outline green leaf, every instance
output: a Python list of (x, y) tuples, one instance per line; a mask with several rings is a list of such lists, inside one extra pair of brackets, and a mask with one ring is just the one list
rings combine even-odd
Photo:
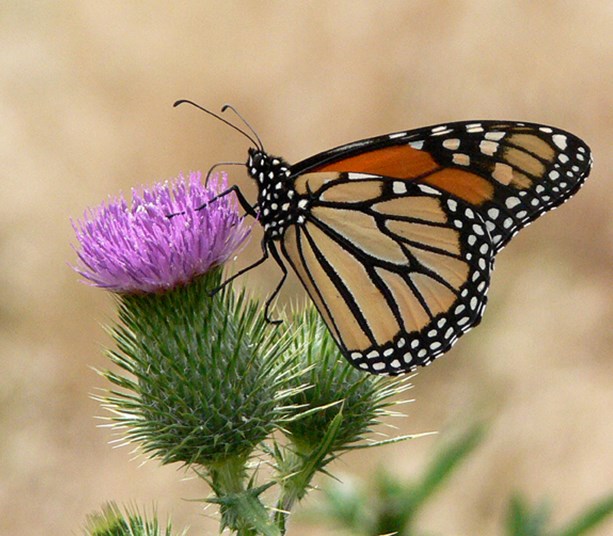
[(558, 536), (577, 536), (585, 534), (590, 530), (600, 524), (613, 513), (613, 495), (609, 495), (591, 506), (558, 532)]
[(484, 426), (475, 425), (457, 438), (446, 442), (438, 450), (422, 476), (414, 482), (404, 482), (387, 471), (379, 471), (369, 488), (371, 492), (368, 496), (364, 493), (358, 493), (352, 490), (346, 491), (340, 486), (331, 487), (326, 493), (332, 503), (323, 509), (321, 515), (349, 530), (352, 535), (363, 534), (369, 536), (385, 534), (396, 534), (406, 536), (417, 534), (415, 527), (415, 519), (425, 504), (450, 476), (453, 471), (479, 444), (484, 434)]
[(343, 483), (333, 483), (326, 488), (325, 493), (326, 500), (318, 507), (307, 512), (308, 519), (319, 523), (323, 518), (340, 529), (344, 529), (353, 536), (361, 534), (370, 534), (369, 530), (372, 526), (373, 504), (363, 487), (349, 478), (343, 479)]
[(547, 504), (543, 503), (539, 505), (532, 511), (524, 499), (520, 495), (516, 495), (511, 498), (508, 511), (506, 525), (506, 529), (508, 536), (544, 536), (547, 534), (546, 529), (550, 514), (550, 510)]
[(421, 478), (419, 483), (415, 487), (411, 501), (416, 508), (430, 497), (434, 493), (469, 454), (479, 445), (483, 438), (485, 430), (484, 425), (478, 424), (471, 427), (459, 437), (446, 444), (439, 450)]

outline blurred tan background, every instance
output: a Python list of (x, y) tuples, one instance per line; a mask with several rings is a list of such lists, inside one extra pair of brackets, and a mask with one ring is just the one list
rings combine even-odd
[[(483, 325), (464, 338), (448, 355), (416, 377), (407, 419), (395, 422), (403, 433), (459, 429), (476, 417), (488, 418), (493, 426), (485, 442), (423, 516), (420, 525), (440, 535), (498, 535), (510, 493), (521, 489), (533, 501), (550, 498), (557, 521), (565, 520), (613, 488), (612, 230), (613, 108), (613, 4), (608, 0), (584, 2), (563, 1), (259, 2), (28, 2), (4, 0), (0, 9), (0, 289), (0, 535), (78, 535), (85, 516), (107, 500), (130, 501), (171, 514), (177, 527), (192, 526), (191, 534), (215, 534), (214, 508), (203, 514), (201, 504), (183, 500), (205, 497), (209, 491), (174, 468), (145, 463), (128, 448), (112, 448), (110, 430), (96, 427), (103, 412), (88, 395), (106, 384), (91, 368), (107, 366), (100, 349), (110, 343), (101, 326), (114, 318), (113, 300), (104, 292), (81, 285), (67, 264), (74, 261), (70, 220), (111, 194), (226, 160), (244, 160), (247, 148), (244, 138), (192, 108), (172, 109), (173, 100), (189, 97), (215, 110), (231, 101), (255, 127), (269, 150), (293, 161), (353, 139), (450, 120), (499, 118), (550, 123), (578, 134), (593, 148), (596, 163), (588, 183), (572, 202), (522, 232), (499, 257)], [(333, 469), (338, 473), (366, 477), (382, 464), (409, 478), (420, 470), (439, 439), (432, 437), (344, 457)], [(273, 288), (279, 274), (271, 265), (245, 276), (243, 283), (263, 295)], [(334, 530), (295, 522), (289, 534), (334, 534)], [(258, 254), (257, 235), (237, 265), (244, 266)], [(254, 196), (243, 170), (232, 168), (231, 177)], [(284, 290), (284, 299), (303, 294), (294, 279)], [(613, 534), (612, 522), (597, 534)]]

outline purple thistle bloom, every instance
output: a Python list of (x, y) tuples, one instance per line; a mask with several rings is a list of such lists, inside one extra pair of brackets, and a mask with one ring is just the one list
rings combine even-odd
[(208, 188), (202, 184), (200, 172), (192, 172), (187, 180), (181, 175), (176, 179), (155, 184), (149, 188), (133, 189), (131, 207), (122, 195), (87, 211), (81, 219), (72, 223), (81, 248), (75, 248), (80, 261), (74, 268), (89, 284), (120, 293), (153, 293), (167, 290), (186, 283), (227, 261), (246, 240), (250, 231), (238, 214), (235, 201), (226, 195), (202, 210), (194, 211), (227, 187), (226, 177), (210, 179)]

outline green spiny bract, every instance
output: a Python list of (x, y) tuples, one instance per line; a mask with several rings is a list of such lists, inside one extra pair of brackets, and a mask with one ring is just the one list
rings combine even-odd
[(186, 532), (174, 533), (169, 521), (164, 528), (160, 525), (155, 510), (148, 520), (145, 514), (135, 507), (131, 507), (125, 508), (123, 512), (115, 503), (112, 502), (105, 505), (100, 512), (89, 515), (85, 529), (86, 536), (171, 536), (175, 534), (178, 536), (185, 536)]
[(221, 275), (218, 269), (188, 284), (163, 294), (131, 295), (119, 297), (119, 325), (111, 329), (119, 350), (109, 352), (111, 359), (129, 374), (104, 373), (114, 384), (127, 390), (114, 390), (102, 398), (106, 406), (115, 413), (114, 422), (125, 431), (128, 440), (138, 442), (144, 450), (160, 458), (163, 463), (181, 462), (188, 464), (214, 465), (228, 458), (248, 458), (253, 449), (269, 435), (283, 417), (282, 398), (292, 394), (289, 383), (295, 371), (287, 352), (288, 337), (281, 335), (265, 321), (257, 304), (228, 288), (211, 298), (208, 292), (219, 284)]

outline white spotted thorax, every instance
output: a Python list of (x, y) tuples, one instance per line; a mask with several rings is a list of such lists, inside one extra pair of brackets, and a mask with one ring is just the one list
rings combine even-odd
[(256, 209), (259, 219), (267, 238), (279, 240), (289, 225), (304, 222), (304, 217), (299, 214), (299, 201), (297, 197), (288, 163), (279, 157), (272, 156), (258, 149), (250, 148), (247, 165), (248, 173), (258, 184), (258, 199)]

